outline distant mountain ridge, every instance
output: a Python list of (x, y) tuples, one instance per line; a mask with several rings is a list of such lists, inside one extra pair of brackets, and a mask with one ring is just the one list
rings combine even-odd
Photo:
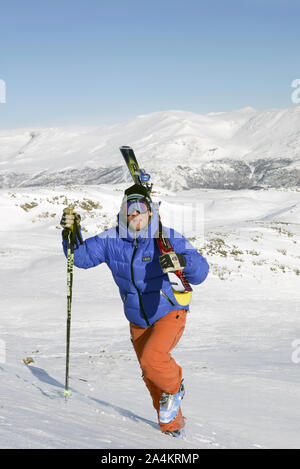
[(134, 149), (141, 165), (151, 174), (153, 182), (172, 190), (195, 188), (232, 189), (252, 189), (268, 187), (300, 187), (300, 106), (289, 108), (258, 111), (251, 108), (245, 108), (230, 112), (211, 113), (204, 115), (181, 111), (158, 112), (140, 116), (127, 122), (110, 126), (92, 127), (73, 127), (0, 130), (0, 188), (45, 186), (67, 184), (90, 184), (113, 183), (130, 181), (119, 150), (120, 145), (131, 145)]

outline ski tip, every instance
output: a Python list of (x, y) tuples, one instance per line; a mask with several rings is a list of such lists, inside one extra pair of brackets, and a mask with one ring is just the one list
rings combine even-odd
[(120, 147), (120, 150), (128, 150), (132, 148), (129, 146), (124, 145)]

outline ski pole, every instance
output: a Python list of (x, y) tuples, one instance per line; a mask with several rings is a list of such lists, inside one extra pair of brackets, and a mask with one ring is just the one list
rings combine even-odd
[[(74, 230), (74, 226), (71, 230), (70, 228), (68, 234), (67, 259), (67, 323), (66, 346), (66, 361), (65, 384), (65, 388), (63, 393), (65, 397), (65, 401), (70, 396), (69, 383), (69, 369), (70, 341), (71, 319), (72, 290), (73, 282), (74, 255), (74, 236), (73, 232)], [(70, 205), (69, 210), (69, 214), (73, 214), (73, 209)]]

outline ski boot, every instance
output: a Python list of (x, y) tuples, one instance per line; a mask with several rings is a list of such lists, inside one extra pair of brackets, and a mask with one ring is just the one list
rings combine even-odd
[(164, 431), (163, 433), (167, 435), (171, 436), (175, 438), (185, 438), (186, 435), (185, 432), (184, 428), (182, 428), (177, 430), (171, 431)]
[(170, 394), (163, 391), (160, 402), (159, 417), (159, 421), (162, 423), (167, 424), (174, 420), (177, 415), (179, 411), (180, 405), (185, 393), (182, 379), (179, 390), (176, 394)]

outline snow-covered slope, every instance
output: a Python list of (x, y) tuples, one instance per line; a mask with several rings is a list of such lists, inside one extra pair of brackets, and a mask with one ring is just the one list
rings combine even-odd
[(201, 285), (194, 287), (193, 298), (185, 332), (173, 354), (183, 368), (186, 392), (182, 405), (183, 412), (187, 419), (187, 439), (178, 441), (160, 433), (155, 413), (130, 341), (129, 330), (117, 288), (106, 265), (87, 270), (75, 268), (72, 313), (70, 377), (71, 396), (67, 404), (63, 397), (65, 361), (66, 301), (66, 260), (62, 252), (59, 222), (63, 208), (71, 201), (81, 214), (84, 237), (90, 236), (114, 224), (125, 184), (119, 186), (107, 185), (75, 187), (1, 189), (0, 194), (1, 229), (0, 234), (0, 309), (1, 313), (0, 332), (0, 448), (181, 448), (299, 448), (299, 370), (300, 348), (299, 310), (300, 298), (300, 192), (284, 190), (250, 191), (221, 191), (193, 189), (176, 194), (158, 188), (154, 198), (162, 201), (161, 212), (165, 224), (170, 224), (196, 202), (203, 205), (204, 227), (193, 232), (193, 224), (186, 217), (184, 225), (190, 229), (185, 233), (208, 260), (211, 267), (207, 280)]
[(233, 189), (265, 187), (288, 187), (300, 185), (300, 106), (290, 108), (258, 111), (251, 108), (245, 108), (230, 112), (211, 113), (204, 115), (181, 111), (158, 112), (140, 116), (130, 121), (111, 126), (93, 127), (73, 127), (6, 130), (0, 131), (0, 187), (22, 187), (70, 183), (77, 184), (93, 184), (122, 182), (129, 179), (119, 152), (119, 145), (129, 145), (133, 147), (141, 164), (150, 172), (157, 183), (170, 189), (202, 188)]

